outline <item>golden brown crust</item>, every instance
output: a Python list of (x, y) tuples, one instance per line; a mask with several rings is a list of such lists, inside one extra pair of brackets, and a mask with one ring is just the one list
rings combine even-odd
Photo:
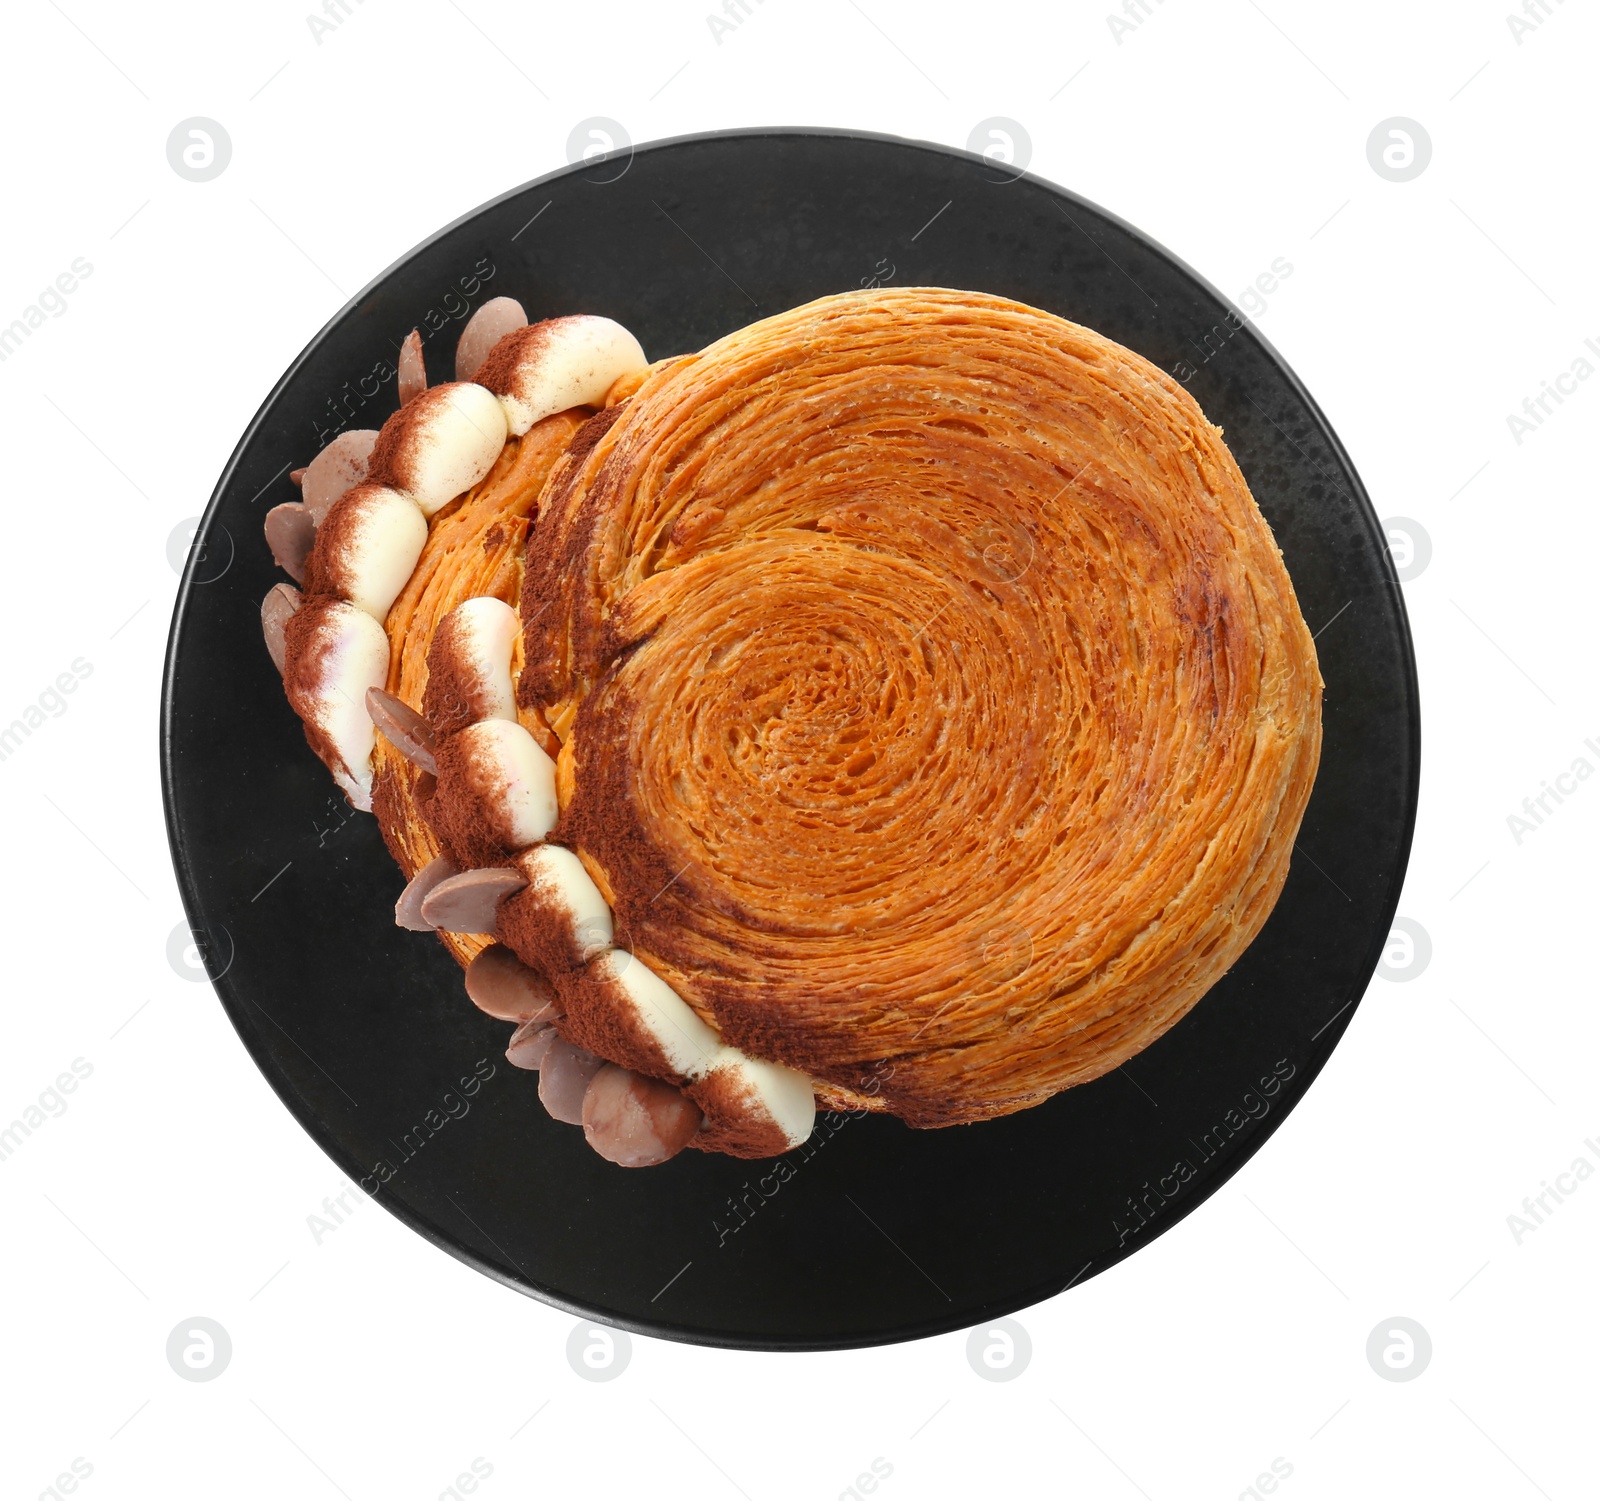
[(575, 572), (582, 562), (587, 514), (584, 508), (588, 485), (610, 451), (604, 438), (627, 409), (627, 402), (608, 407), (583, 423), (551, 473), (539, 505), (539, 543), (528, 547), (519, 607), (524, 627), (524, 659), (518, 685), (519, 704), (544, 706), (546, 718), (564, 739), (585, 684), (574, 665), (579, 636), (586, 622), (576, 605), (586, 584)]
[(651, 965), (736, 1047), (810, 1072), (833, 1101), (880, 1102), (918, 1126), (973, 1120), (1021, 1109), (1115, 1067), (1171, 1027), (1240, 956), (1276, 902), (1318, 761), (1321, 687), (1313, 648), (1273, 539), (1223, 441), (1185, 390), (1138, 356), (1090, 331), (1004, 299), (951, 291), (886, 289), (832, 298), (765, 320), (653, 373), (626, 401), (589, 422), (551, 475), (526, 560), (521, 698), (565, 737), (561, 841), (577, 848)]

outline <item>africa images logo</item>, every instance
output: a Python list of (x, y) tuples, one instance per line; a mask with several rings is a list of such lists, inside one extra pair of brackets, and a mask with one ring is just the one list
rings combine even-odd
[(1246, 1090), (1238, 1107), (1230, 1108), (1216, 1124), (1189, 1143), (1195, 1148), (1195, 1158), (1179, 1157), (1166, 1172), (1143, 1184), (1143, 1194), (1127, 1198), (1127, 1221), (1115, 1216), (1111, 1225), (1121, 1247), (1159, 1215), (1197, 1175), (1198, 1167), (1219, 1155), (1238, 1136), (1266, 1117), (1281, 1086), (1295, 1075), (1296, 1067), (1285, 1058), (1275, 1063), (1271, 1074), (1260, 1077), (1257, 1089)]

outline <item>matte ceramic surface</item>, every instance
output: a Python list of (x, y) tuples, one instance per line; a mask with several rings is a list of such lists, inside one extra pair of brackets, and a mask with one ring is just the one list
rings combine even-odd
[[(1357, 475), (1314, 403), (1273, 351), (1208, 285), (1148, 238), (1068, 192), (958, 151), (875, 136), (760, 130), (670, 141), (569, 169), (519, 189), (464, 218), (383, 274), (313, 339), (249, 426), (210, 503), (181, 587), (169, 649), (163, 716), (164, 787), (174, 859), (190, 917), (230, 1020), (285, 1104), (345, 1173), (435, 1244), (510, 1285), (577, 1313), (675, 1339), (760, 1348), (834, 1347), (900, 1340), (966, 1326), (1080, 1284), (1181, 1222), (1264, 1144), (1315, 1077), (1351, 1019), (1387, 937), (1410, 843), (1418, 772), (1418, 700), (1406, 617), (1381, 532)], [(391, 371), (401, 338), (420, 324), (431, 381), (452, 379), (455, 339), (470, 309), (501, 293), (520, 298), (532, 317), (598, 311), (626, 324), (653, 358), (695, 349), (743, 324), (825, 294), (877, 283), (966, 287), (1015, 297), (1100, 330), (1182, 379), (1226, 437), (1277, 537), (1317, 644), (1327, 685), (1323, 761), (1283, 898), (1254, 946), (1185, 1021), (1119, 1071), (1002, 1122), (919, 1133), (891, 1119), (823, 1117), (809, 1146), (767, 1164), (688, 1152), (663, 1167), (631, 1172), (608, 1164), (538, 1106), (535, 1078), (503, 1062), (508, 1029), (471, 1007), (455, 964), (433, 939), (395, 928), (391, 909), (402, 884), (370, 817), (351, 812), (305, 744), (260, 639), (259, 601), (279, 575), (260, 536), (265, 510), (296, 495), (286, 476), (342, 427), (379, 427), (397, 403)]]

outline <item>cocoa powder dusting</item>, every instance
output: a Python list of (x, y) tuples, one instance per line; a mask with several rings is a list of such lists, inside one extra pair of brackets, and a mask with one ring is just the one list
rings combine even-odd
[(421, 807), (425, 818), (458, 868), (464, 871), (506, 863), (514, 851), (486, 808), (486, 794), (492, 795), (501, 780), (500, 768), (456, 734), (443, 738), (436, 747), (437, 785), (434, 795)]
[(790, 1149), (787, 1138), (753, 1093), (739, 1083), (726, 1071), (719, 1070), (698, 1081), (684, 1086), (684, 1093), (702, 1109), (706, 1118), (703, 1128), (689, 1143), (694, 1148), (746, 1159), (757, 1159), (777, 1156)]
[(479, 367), (474, 377), (475, 383), (500, 396), (514, 395), (517, 378), (525, 359), (531, 363), (535, 361), (538, 350), (550, 339), (552, 320), (544, 320), (515, 330), (501, 337)]
[(452, 612), (437, 627), (428, 651), (428, 674), (422, 709), (437, 736), (450, 736), (481, 719), (488, 686), (481, 673), (468, 664), (472, 657), (467, 647), (468, 633), (463, 620)]
[[(524, 962), (548, 975), (554, 975), (579, 969), (585, 961), (575, 944), (570, 913), (540, 883), (533, 883), (504, 901), (499, 908), (498, 935)], [(520, 868), (513, 859), (512, 868)]]
[[(637, 1023), (631, 1002), (616, 980), (598, 973), (592, 964), (581, 969), (562, 972), (552, 975), (566, 1013), (556, 1026), (564, 1037), (601, 1057), (644, 1074), (678, 1085), (683, 1077), (672, 1070), (654, 1039)], [(511, 944), (521, 958), (529, 962), (515, 944)]]
[(314, 546), (307, 562), (306, 589), (308, 593), (349, 597), (354, 582), (353, 569), (357, 545), (370, 497), (384, 488), (364, 481), (346, 491), (330, 509), (316, 530)]
[[(368, 461), (367, 476), (369, 481), (409, 492), (418, 475), (417, 464), (421, 437), (436, 417), (449, 408), (455, 393), (464, 383), (450, 382), (434, 386), (413, 397), (383, 424)], [(459, 496), (453, 504), (460, 505)]]

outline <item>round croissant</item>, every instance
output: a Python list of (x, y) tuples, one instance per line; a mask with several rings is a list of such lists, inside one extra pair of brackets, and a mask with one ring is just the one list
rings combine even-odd
[(556, 730), (562, 818), (550, 839), (576, 850), (614, 910), (618, 933), (730, 1045), (809, 1074), (829, 1102), (878, 1104), (922, 1127), (1014, 1112), (1116, 1067), (1171, 1027), (1235, 961), (1265, 922), (1282, 887), (1319, 758), (1321, 685), (1313, 645), (1273, 538), (1223, 440), (1184, 389), (1130, 350), (1052, 315), (993, 296), (934, 289), (883, 289), (828, 298), (757, 323), (650, 373), (630, 399), (589, 419), (547, 481), (525, 558), (519, 704)]
[(1232, 965), (1263, 925), (1282, 887), (1320, 754), (1320, 674), (1281, 556), (1235, 462), (1190, 396), (1141, 357), (1091, 331), (1007, 299), (939, 289), (881, 289), (825, 299), (742, 329), (701, 352), (648, 365), (631, 334), (585, 314), (526, 325), (520, 305), (497, 298), (463, 332), (456, 383), (428, 389), (416, 349), (383, 432), (342, 435), (302, 473), (303, 498), (266, 527), (306, 593), (278, 585), (262, 604), (263, 634), (311, 744), (355, 805), (372, 808), (407, 881), (396, 922), (437, 933), (464, 966), (473, 1002), (518, 1026), (507, 1059), (541, 1071), (540, 1098), (612, 1161), (646, 1166), (688, 1146), (759, 1158), (804, 1141), (818, 1107), (886, 1109), (921, 1127), (1015, 1112), (1115, 1067), (1161, 1035)]

